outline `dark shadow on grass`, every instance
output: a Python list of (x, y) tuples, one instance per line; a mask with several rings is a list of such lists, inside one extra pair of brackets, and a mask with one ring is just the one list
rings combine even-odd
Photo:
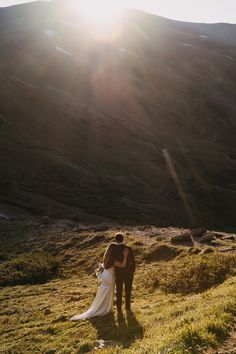
[(121, 312), (117, 314), (117, 322), (113, 312), (103, 317), (98, 317), (90, 320), (90, 323), (96, 328), (97, 332), (97, 337), (98, 339), (119, 341), (124, 347), (129, 347), (134, 341), (138, 339), (143, 338), (143, 332), (144, 334), (143, 328), (137, 319), (133, 312), (129, 311), (126, 316)]
[(142, 326), (138, 320), (137, 319), (133, 311), (128, 311), (127, 314), (127, 342), (128, 346), (132, 344), (131, 343), (138, 339), (142, 339), (144, 335), (144, 331)]
[(98, 339), (109, 340), (119, 340), (119, 336), (117, 332), (118, 331), (118, 327), (117, 327), (114, 315), (114, 313), (109, 314), (105, 316), (92, 318), (88, 321), (96, 328), (97, 332), (97, 337)]

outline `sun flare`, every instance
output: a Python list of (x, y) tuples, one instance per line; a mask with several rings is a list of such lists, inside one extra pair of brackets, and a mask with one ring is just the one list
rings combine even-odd
[(79, 8), (81, 13), (84, 18), (89, 24), (90, 28), (95, 32), (98, 31), (98, 35), (101, 32), (107, 32), (107, 34), (119, 25), (120, 21), (121, 21), (124, 9), (122, 5), (123, 1), (115, 0), (89, 0), (83, 1), (79, 1)]

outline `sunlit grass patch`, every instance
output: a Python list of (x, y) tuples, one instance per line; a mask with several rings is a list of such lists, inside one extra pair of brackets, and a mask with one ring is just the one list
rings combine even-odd
[(228, 335), (235, 321), (236, 301), (235, 291), (236, 283), (236, 278), (231, 278), (220, 286), (209, 290), (201, 294), (186, 295), (170, 294), (165, 295), (158, 291), (154, 293), (152, 297), (147, 296), (147, 301), (157, 309), (151, 312), (147, 310), (152, 306), (150, 305), (143, 310), (143, 322), (145, 326), (145, 335), (143, 340), (140, 344), (142, 350), (137, 349), (137, 353), (171, 353), (175, 354), (190, 353), (202, 353), (209, 347), (217, 347)]
[[(137, 261), (137, 271), (134, 278), (132, 308), (134, 313), (129, 315), (124, 311), (123, 316), (118, 316), (114, 307), (114, 314), (90, 320), (73, 323), (69, 321), (72, 316), (86, 311), (91, 304), (97, 291), (98, 283), (92, 275), (92, 269), (101, 258), (104, 251), (114, 232), (105, 232), (104, 237), (101, 231), (95, 236), (94, 232), (79, 234), (79, 240), (81, 248), (70, 241), (70, 237), (75, 238), (75, 233), (57, 235), (57, 240), (52, 232), (50, 243), (55, 242), (55, 249), (62, 260), (63, 276), (49, 279), (45, 283), (2, 287), (0, 297), (0, 327), (2, 331), (0, 346), (0, 352), (11, 354), (33, 353), (62, 354), (94, 353), (95, 340), (118, 341), (118, 347), (99, 349), (100, 354), (164, 354), (202, 353), (209, 347), (217, 347), (230, 333), (236, 313), (235, 287), (236, 279), (232, 276), (234, 273), (235, 257), (221, 254), (216, 251), (210, 254), (194, 255), (196, 246), (191, 248), (175, 247), (166, 241), (162, 242), (151, 238), (133, 236), (128, 238), (127, 242), (134, 247)], [(35, 250), (40, 243), (47, 247), (48, 234), (42, 240), (36, 239)], [(206, 283), (208, 278), (212, 285), (209, 289), (199, 290), (199, 285)], [(17, 253), (9, 253), (10, 258), (18, 258)], [(153, 250), (155, 254), (150, 259), (145, 258)], [(162, 249), (166, 252), (160, 261)], [(63, 247), (64, 242), (72, 248)], [(203, 248), (199, 246), (198, 251), (202, 252)], [(164, 249), (158, 246), (165, 245)]]
[[(89, 352), (97, 339), (114, 340), (121, 342), (121, 346), (114, 349), (103, 349), (100, 353), (154, 353), (197, 353), (201, 353), (209, 346), (217, 346), (229, 333), (236, 311), (236, 301), (234, 292), (236, 283), (234, 278), (229, 279), (220, 286), (209, 290), (201, 294), (184, 295), (178, 294), (165, 294), (159, 290), (151, 292), (140, 283), (143, 278), (143, 271), (139, 268), (135, 279), (133, 309), (134, 315), (129, 317), (124, 310), (123, 317), (118, 318), (117, 314), (91, 320), (74, 323), (69, 322), (70, 317), (87, 309), (92, 302), (97, 285), (93, 278), (89, 276), (75, 277), (68, 279), (56, 279), (48, 284), (3, 288), (1, 298), (5, 305), (1, 310), (2, 346), (4, 353), (40, 352), (44, 353), (54, 349), (59, 353), (78, 353)], [(79, 299), (68, 301), (75, 292)]]
[(165, 292), (186, 294), (191, 293), (197, 293), (208, 289), (223, 282), (229, 276), (235, 274), (236, 260), (236, 256), (226, 255), (218, 253), (213, 253), (209, 254), (203, 254), (195, 256), (190, 256), (180, 257), (167, 263), (162, 263), (146, 272), (144, 282), (146, 286), (152, 289), (159, 288)]

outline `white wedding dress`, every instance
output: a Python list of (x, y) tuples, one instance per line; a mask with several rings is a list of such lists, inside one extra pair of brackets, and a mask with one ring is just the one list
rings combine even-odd
[(113, 311), (114, 292), (115, 286), (115, 271), (114, 266), (104, 270), (100, 275), (99, 279), (101, 282), (96, 296), (90, 308), (85, 312), (79, 315), (72, 316), (71, 321), (83, 320), (91, 318), (97, 316), (103, 316)]

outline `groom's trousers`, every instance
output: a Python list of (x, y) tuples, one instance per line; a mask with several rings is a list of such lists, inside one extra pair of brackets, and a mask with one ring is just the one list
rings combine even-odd
[(129, 310), (131, 306), (131, 296), (132, 286), (134, 274), (132, 273), (116, 272), (116, 284), (117, 308), (119, 312), (121, 310), (122, 302), (122, 297), (123, 287), (125, 284), (125, 303), (126, 309), (128, 309)]

